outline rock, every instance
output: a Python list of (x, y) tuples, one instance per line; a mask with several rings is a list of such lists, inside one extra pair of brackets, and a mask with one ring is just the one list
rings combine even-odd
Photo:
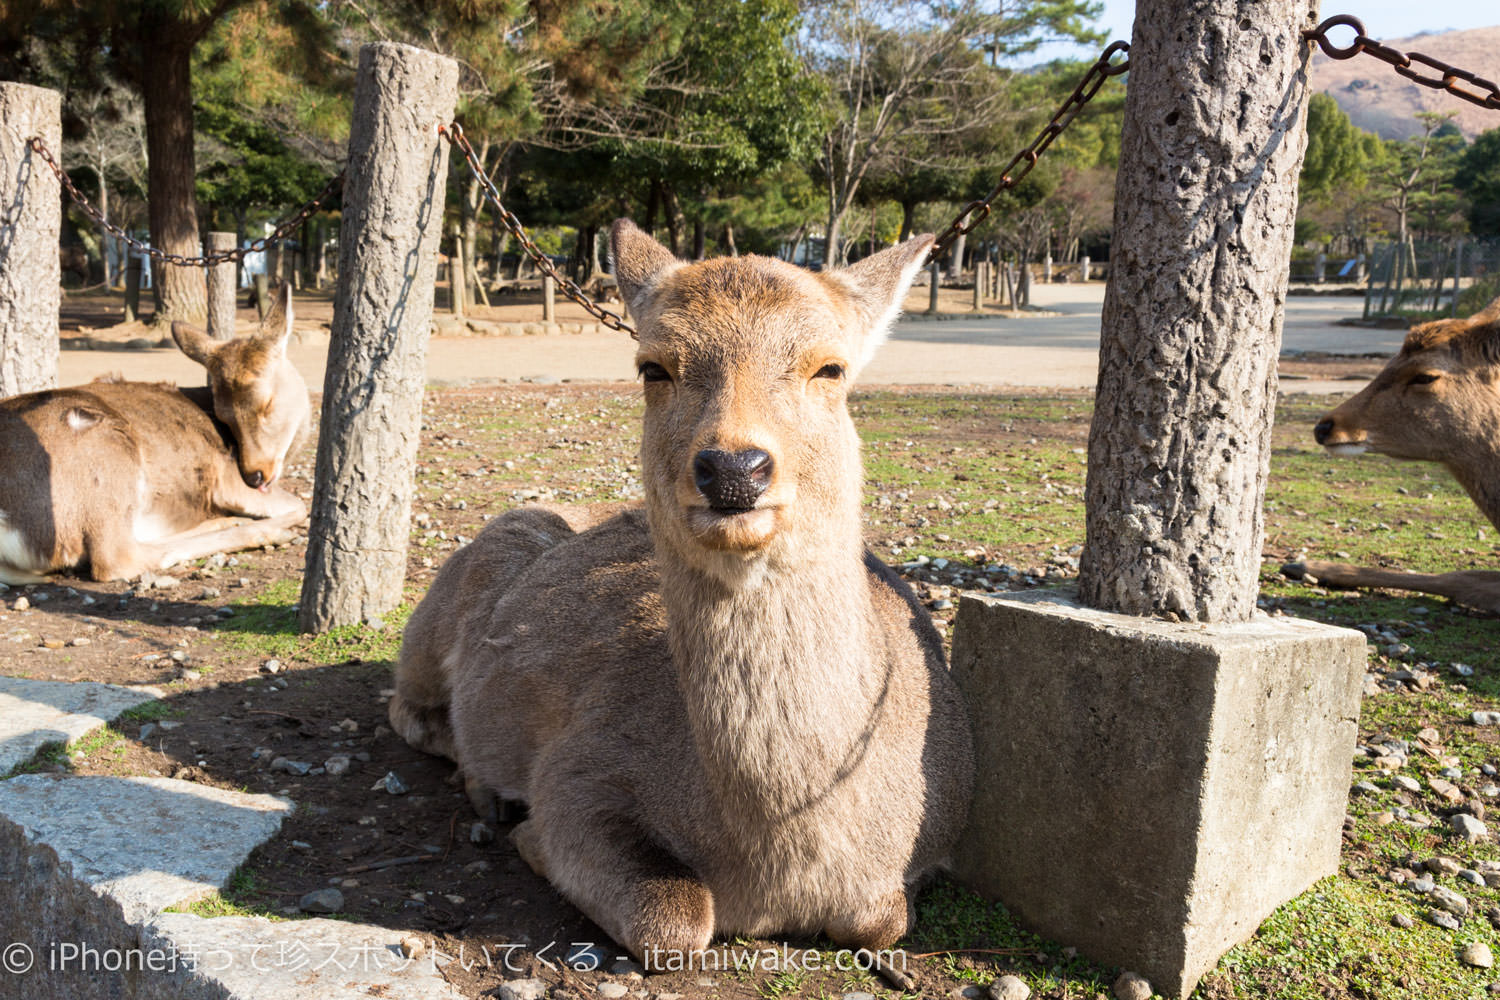
[(1411, 792), (1420, 792), (1422, 787), (1420, 783), (1415, 779), (1405, 775), (1394, 775), (1391, 780), (1393, 785), (1400, 789)]
[(1438, 885), (1428, 895), (1429, 900), (1442, 909), (1461, 917), (1469, 915), (1469, 907), (1467, 899), (1452, 890)]
[(1471, 721), (1475, 726), (1486, 727), (1500, 725), (1500, 712), (1490, 711), (1474, 711), (1470, 717)]
[(495, 832), (482, 821), (476, 821), (471, 826), (469, 836), (471, 843), (479, 845), (491, 843), (495, 840)]
[(1394, 926), (1405, 929), (1409, 929), (1415, 925), (1415, 920), (1406, 913), (1398, 912), (1392, 916), (1391, 921)]
[(1463, 801), (1464, 795), (1459, 788), (1446, 779), (1438, 777), (1431, 777), (1428, 782), (1428, 786), (1441, 797), (1451, 803), (1459, 803)]
[(1463, 869), (1458, 872), (1458, 878), (1471, 884), (1482, 887), (1487, 885), (1485, 877), (1478, 872), (1471, 869)]
[(1457, 875), (1463, 866), (1454, 858), (1442, 856), (1437, 856), (1427, 860), (1424, 864), (1426, 870), (1435, 874), (1448, 875)]
[(1486, 911), (1486, 917), (1494, 928), (1500, 929), (1500, 906), (1493, 906)]
[(426, 951), (426, 946), (422, 939), (414, 935), (408, 935), (400, 940), (400, 950), (407, 959), (419, 959)]
[(340, 912), (344, 904), (343, 894), (336, 888), (325, 888), (308, 893), (301, 898), (298, 905), (301, 912), (319, 914)]
[(578, 944), (566, 954), (565, 964), (576, 971), (587, 972), (596, 971), (602, 969), (611, 957), (604, 949), (586, 944)]
[(1429, 876), (1421, 876), (1411, 881), (1410, 886), (1412, 890), (1418, 893), (1423, 894), (1429, 893), (1434, 889), (1436, 884), (1434, 879)]
[(273, 658), (265, 661), (259, 668), (261, 672), (274, 675), (280, 672), (283, 668), (282, 662), (278, 659)]
[(25, 595), (21, 595), (16, 598), (13, 604), (13, 611), (26, 611), (31, 607), (31, 603)]
[(1117, 1000), (1149, 1000), (1153, 992), (1149, 983), (1146, 979), (1134, 972), (1126, 971), (1117, 978), (1113, 985), (1113, 994)]
[(1427, 913), (1428, 921), (1440, 927), (1453, 931), (1460, 930), (1462, 925), (1458, 917), (1444, 910), (1432, 910)]
[(609, 970), (609, 975), (623, 977), (643, 977), (645, 968), (630, 959), (623, 959), (614, 963)]
[(627, 987), (621, 984), (609, 982), (604, 982), (597, 985), (596, 990), (600, 996), (606, 998), (606, 1000), (619, 1000), (630, 992)]
[[(872, 994), (860, 992), (843, 993), (842, 1000), (876, 1000)], [(664, 994), (658, 994), (657, 1000), (661, 1000)]]
[(539, 979), (523, 979), (504, 982), (498, 987), (497, 994), (498, 1000), (541, 1000), (546, 995), (547, 987), (546, 983)]
[(313, 767), (310, 763), (292, 760), (285, 757), (278, 756), (271, 762), (270, 767), (271, 771), (283, 772), (297, 776), (306, 776)]
[(392, 770), (387, 774), (371, 788), (372, 791), (383, 790), (392, 795), (403, 795), (410, 791), (409, 786)]
[(1455, 813), (1449, 820), (1450, 826), (1454, 832), (1465, 840), (1471, 842), (1477, 842), (1487, 839), (1488, 833), (1486, 825), (1475, 817), (1465, 813)]
[(998, 978), (989, 988), (989, 994), (992, 1000), (1027, 1000), (1031, 993), (1029, 986), (1019, 978), (1013, 975), (1006, 975)]
[(1493, 968), (1494, 960), (1491, 950), (1488, 945), (1482, 942), (1476, 941), (1470, 943), (1464, 947), (1460, 955), (1460, 960), (1467, 966), (1486, 969)]
[(334, 755), (326, 760), (323, 766), (326, 774), (337, 777), (347, 773), (351, 764), (351, 759), (346, 755)]

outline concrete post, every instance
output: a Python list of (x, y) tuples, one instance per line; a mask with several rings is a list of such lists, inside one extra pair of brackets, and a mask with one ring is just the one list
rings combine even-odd
[[(237, 296), (236, 263), (231, 260), (208, 267), (207, 284), (208, 304), (207, 327), (210, 337), (219, 340), (233, 339), (235, 331), (236, 301)], [(237, 233), (212, 231), (206, 234), (205, 249), (208, 253), (231, 251), (237, 247)]]
[(399, 43), (375, 43), (361, 47), (355, 87), (332, 334), (326, 372), (305, 574), (299, 609), (299, 628), (313, 632), (379, 617), (400, 603), (406, 569), (414, 475), (450, 145), (436, 130), (452, 119), (457, 97), (458, 66), (454, 60)]
[(61, 159), (61, 95), (55, 91), (17, 83), (0, 83), (0, 397), (52, 387), (56, 384), (59, 337), (60, 280), (59, 243), (61, 220), (60, 186), (54, 173), (28, 144), (33, 137), (40, 137), (55, 158)]
[(258, 317), (263, 321), (271, 307), (270, 290), (270, 276), (266, 273), (258, 273), (253, 276), (253, 288)]
[(1043, 282), (1046, 284), (1052, 284), (1054, 276), (1054, 264), (1052, 256), (1049, 252), (1045, 257), (1043, 263)]
[(978, 312), (982, 310), (984, 301), (984, 291), (987, 278), (986, 274), (987, 264), (984, 260), (979, 260), (975, 265), (972, 307), (973, 311)]
[(1080, 282), (1086, 282), (1090, 280), (1091, 257), (1087, 255), (1080, 257)]
[(927, 314), (936, 315), (939, 309), (939, 293), (941, 274), (940, 262), (934, 261), (929, 265), (929, 302)]
[(449, 264), (450, 306), (453, 316), (464, 317), (467, 298), (464, 250), (461, 230), (456, 226), (453, 231), (454, 241), (454, 249)]
[(124, 308), (124, 322), (129, 323), (139, 320), (139, 303), (143, 272), (143, 264), (140, 256), (132, 250), (127, 250)]
[(1003, 599), (963, 598), (955, 630), (953, 668), (973, 713), (978, 775), (969, 829), (955, 853), (960, 876), (982, 893), (999, 898), (1024, 925), (1102, 961), (1139, 971), (1166, 997), (1186, 996), (1226, 949), (1251, 936), (1271, 910), (1337, 868), (1365, 657), (1361, 634), (1257, 613), (1264, 499), (1282, 316), (1305, 131), (1309, 48), (1300, 35), (1316, 21), (1316, 7), (1269, 3), (1251, 9), (1235, 0), (1138, 0), (1136, 12), (1086, 491), (1087, 535), (1076, 598), (1040, 593)]
[(543, 303), (543, 323), (556, 323), (555, 298), (556, 282), (550, 274), (544, 273), (542, 281)]

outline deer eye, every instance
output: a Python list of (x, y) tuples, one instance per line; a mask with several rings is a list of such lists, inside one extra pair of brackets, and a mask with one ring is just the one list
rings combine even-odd
[(645, 362), (639, 366), (638, 372), (645, 383), (671, 382), (671, 376), (662, 365), (652, 362)]
[(1432, 384), (1439, 379), (1439, 374), (1430, 372), (1426, 372), (1413, 375), (1408, 381), (1409, 385), (1419, 386)]
[(814, 375), (813, 378), (832, 379), (840, 379), (845, 375), (845, 366), (835, 363), (824, 364)]

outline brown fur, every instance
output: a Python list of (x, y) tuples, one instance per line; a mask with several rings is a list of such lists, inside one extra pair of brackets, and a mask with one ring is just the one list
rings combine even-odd
[[(305, 384), (285, 357), (285, 343), (292, 327), (288, 290), (258, 335), (221, 343), (184, 324), (174, 324), (172, 333), (183, 351), (206, 366), (210, 385), (200, 390), (108, 379), (81, 386), (19, 395), (0, 402), (0, 544), (0, 582), (35, 582), (54, 571), (86, 566), (94, 579), (127, 579), (189, 559), (283, 540), (307, 512), (300, 500), (276, 486), (287, 454), (306, 433), (310, 409)], [(231, 514), (265, 520), (246, 522), (224, 519)]]
[[(530, 817), (512, 833), (521, 856), (626, 948), (650, 962), (653, 948), (696, 949), (720, 935), (825, 934), (843, 945), (886, 948), (909, 929), (911, 885), (944, 860), (967, 815), (972, 769), (969, 725), (930, 619), (901, 580), (863, 548), (858, 441), (844, 402), (848, 384), (879, 342), (931, 241), (920, 237), (842, 272), (819, 275), (757, 256), (685, 265), (626, 221), (613, 230), (619, 284), (641, 329), (638, 362), (667, 376), (647, 379), (643, 461), (647, 505), (577, 533), (554, 512), (525, 508), (497, 519), (446, 565), (407, 627), (390, 712), (393, 725), (412, 745), (455, 758), (483, 815), (493, 815), (492, 797), (527, 803)], [(751, 449), (771, 456), (770, 483), (752, 507), (713, 508), (694, 482), (694, 460), (707, 449)]]
[[(1469, 319), (1436, 321), (1416, 327), (1408, 335), (1400, 351), (1366, 388), (1326, 415), (1316, 427), (1319, 443), (1338, 451), (1370, 450), (1400, 459), (1437, 461), (1452, 473), (1492, 524), (1500, 529), (1500, 303), (1500, 298)], [(1500, 614), (1500, 571), (1470, 571), (1430, 574), (1363, 568), (1318, 560), (1287, 566), (1292, 575), (1309, 574), (1328, 585), (1343, 587), (1390, 587), (1446, 596), (1470, 606)]]

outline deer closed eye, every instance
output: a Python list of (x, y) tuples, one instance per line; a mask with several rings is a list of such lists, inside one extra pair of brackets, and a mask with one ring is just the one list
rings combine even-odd
[(1408, 385), (1418, 386), (1429, 385), (1437, 381), (1440, 376), (1436, 373), (1427, 372), (1413, 375), (1408, 381)]
[(645, 362), (639, 366), (638, 372), (645, 383), (671, 382), (671, 376), (663, 366), (653, 362)]
[(830, 363), (824, 365), (814, 374), (813, 378), (834, 379), (839, 379), (843, 377), (845, 373), (845, 367), (837, 363)]

